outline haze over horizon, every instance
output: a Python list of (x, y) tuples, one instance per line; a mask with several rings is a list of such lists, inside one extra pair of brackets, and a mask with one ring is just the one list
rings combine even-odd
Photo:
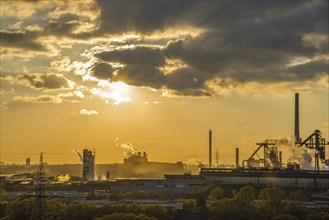
[[(193, 163), (197, 160), (208, 162), (208, 130), (213, 129), (213, 153), (218, 147), (220, 163), (234, 164), (235, 147), (240, 147), (240, 160), (246, 159), (252, 153), (256, 143), (267, 139), (284, 138), (291, 139), (294, 126), (294, 92), (300, 93), (300, 115), (301, 137), (306, 138), (316, 129), (321, 130), (324, 138), (329, 139), (329, 108), (328, 1), (315, 0), (311, 1), (223, 1), (115, 1), (93, 0), (67, 1), (63, 0), (49, 1), (1, 1), (1, 18), (0, 31), (1, 43), (1, 142), (0, 161), (7, 163), (24, 163), (28, 156), (37, 164), (39, 152), (46, 152), (45, 159), (48, 163), (80, 163), (78, 156), (71, 150), (87, 148), (96, 150), (96, 163), (114, 163), (123, 161), (123, 150), (119, 145), (130, 142), (139, 149), (148, 153), (149, 161), (163, 161)], [(283, 156), (286, 161), (289, 153), (287, 149)]]

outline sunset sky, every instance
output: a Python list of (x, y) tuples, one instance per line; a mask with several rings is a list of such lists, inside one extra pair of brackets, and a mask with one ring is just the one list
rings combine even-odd
[[(283, 138), (291, 139), (294, 126), (294, 92), (300, 92), (300, 113), (301, 137), (305, 138), (318, 128), (328, 140), (329, 95), (328, 74), (328, 1), (296, 1), (292, 0), (272, 1), (137, 1), (73, 0), (40, 1), (36, 0), (16, 1), (1, 0), (1, 150), (1, 161), (8, 163), (25, 163), (26, 157), (31, 157), (32, 163), (37, 163), (38, 153), (45, 152), (45, 160), (49, 163), (79, 163), (79, 158), (72, 149), (96, 149), (96, 163), (106, 163), (123, 162), (123, 150), (120, 145), (129, 142), (139, 149), (147, 152), (151, 161), (161, 161), (193, 163), (198, 160), (208, 163), (208, 129), (213, 129), (213, 153), (218, 147), (220, 163), (234, 164), (235, 147), (240, 147), (241, 160), (249, 157), (257, 143), (266, 139)], [(288, 158), (288, 150), (284, 148), (284, 160)]]

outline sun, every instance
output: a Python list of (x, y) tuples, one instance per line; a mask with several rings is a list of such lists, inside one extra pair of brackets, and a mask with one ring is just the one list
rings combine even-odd
[(123, 82), (119, 81), (117, 82), (113, 82), (109, 83), (109, 88), (115, 92), (117, 92), (121, 94), (125, 94), (128, 93), (130, 88), (129, 88), (130, 86)]
[(106, 103), (111, 103), (115, 105), (118, 105), (123, 102), (128, 102), (132, 101), (132, 99), (129, 95), (130, 90), (130, 86), (123, 82), (117, 82), (99, 81), (98, 84), (101, 88), (95, 88), (91, 89), (91, 93), (100, 97), (105, 100)]

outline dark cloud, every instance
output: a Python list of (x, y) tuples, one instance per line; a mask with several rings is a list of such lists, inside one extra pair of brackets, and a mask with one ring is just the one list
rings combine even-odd
[[(207, 86), (208, 80), (221, 79), (217, 82), (236, 83), (241, 83), (254, 81), (262, 83), (273, 82), (310, 80), (327, 73), (327, 66), (325, 61), (319, 61), (318, 57), (328, 54), (328, 15), (328, 1), (315, 0), (311, 1), (292, 0), (238, 1), (229, 0), (215, 1), (109, 1), (98, 0), (97, 6), (93, 6), (95, 10), (100, 9), (101, 13), (99, 21), (69, 12), (58, 14), (59, 18), (46, 23), (42, 32), (0, 32), (5, 47), (20, 47), (33, 50), (46, 50), (38, 38), (42, 36), (52, 36), (84, 39), (96, 37), (103, 37), (102, 42), (109, 43), (103, 38), (111, 34), (123, 34), (129, 32), (139, 33), (140, 37), (111, 44), (108, 51), (99, 51), (93, 55), (99, 60), (91, 69), (91, 75), (98, 78), (113, 81), (122, 81), (135, 86), (145, 86), (155, 88), (167, 88), (177, 95), (205, 96), (210, 95)], [(31, 87), (40, 88), (52, 87), (46, 83), (48, 79), (22, 75), (20, 80), (25, 80)], [(193, 28), (200, 30), (199, 35), (191, 32), (190, 36), (174, 36), (163, 33), (163, 37), (151, 34), (169, 30), (189, 30)], [(179, 60), (183, 65), (178, 65), (170, 73), (164, 72), (170, 59)], [(81, 27), (91, 22), (95, 25), (90, 31), (82, 33), (78, 30), (89, 30)], [(292, 60), (312, 60), (308, 63), (291, 66)], [(321, 40), (313, 41), (312, 35)], [(115, 67), (114, 63), (119, 63), (122, 67)], [(142, 37), (148, 33), (150, 37)], [(57, 82), (57, 88), (62, 82)], [(101, 28), (96, 28), (99, 23)]]
[(82, 24), (81, 22), (73, 20), (74, 21), (70, 21), (61, 23), (57, 22), (51, 22), (41, 31), (19, 31), (21, 32), (14, 31), (10, 31), (0, 30), (0, 41), (2, 47), (19, 48), (35, 51), (46, 51), (48, 50), (46, 46), (39, 38), (45, 36), (67, 37), (69, 38), (86, 39), (92, 37), (92, 32), (85, 33), (87, 32), (74, 33), (75, 30), (79, 28)]
[[(135, 47), (135, 48), (119, 50), (107, 51), (96, 54), (94, 55), (104, 61), (111, 62), (115, 62), (119, 63), (124, 66), (118, 70), (116, 77), (109, 77), (115, 81), (123, 81), (132, 85), (139, 86), (147, 86), (155, 88), (160, 88), (164, 81), (164, 74), (158, 68), (165, 65), (166, 60), (165, 56), (161, 50), (157, 48), (145, 47)], [(98, 68), (97, 67), (98, 64), (93, 67)], [(102, 67), (106, 67), (103, 64)]]
[(155, 88), (159, 88), (163, 85), (165, 78), (163, 73), (157, 68), (153, 66), (149, 65), (129, 65), (120, 70), (119, 69), (118, 75), (115, 79), (115, 81), (122, 81), (135, 86), (145, 86)]
[[(277, 82), (297, 80), (299, 81), (312, 79), (324, 74), (326, 66), (325, 61), (317, 62), (313, 62), (288, 68), (292, 57), (297, 56), (311, 57), (315, 55), (317, 51), (316, 47), (304, 45), (301, 39), (293, 43), (289, 41), (283, 47), (284, 41), (280, 42), (276, 41), (278, 45), (267, 48), (261, 44), (244, 43), (238, 44), (232, 43), (232, 39), (227, 39), (216, 31), (208, 31), (194, 38), (190, 37), (180, 40), (169, 42), (167, 46), (161, 50), (152, 48), (142, 47), (102, 52), (95, 55), (96, 57), (108, 62), (114, 62), (121, 63), (124, 67), (119, 70), (117, 76), (111, 79), (115, 81), (123, 81), (131, 85), (138, 86), (146, 86), (154, 88), (167, 88), (171, 90), (176, 94), (193, 96), (198, 95), (207, 96), (211, 94), (207, 86), (207, 81), (217, 78), (224, 80), (231, 79), (229, 82), (241, 83), (255, 81), (264, 83), (269, 82)], [(172, 58), (182, 61), (187, 67), (178, 68), (169, 73), (164, 73), (160, 68), (165, 66), (165, 60)]]
[(236, 30), (247, 26), (258, 21), (269, 22), (273, 25), (282, 26), (289, 29), (294, 28), (298, 31), (312, 31), (317, 26), (325, 27), (328, 23), (325, 19), (327, 16), (328, 3), (325, 1), (302, 1), (298, 0), (280, 1), (242, 1), (244, 0), (236, 1), (229, 0), (219, 1), (105, 1), (99, 0), (98, 3), (101, 9), (101, 32), (112, 33), (122, 33), (130, 31), (136, 31), (142, 33), (150, 33), (155, 31), (164, 30), (169, 27), (177, 27), (188, 26), (211, 30), (221, 30), (224, 32), (229, 29)]
[(51, 74), (50, 75), (36, 74), (22, 74), (17, 76), (17, 80), (20, 81), (26, 81), (27, 85), (28, 85), (33, 88), (38, 89), (59, 89), (68, 87), (68, 82), (64, 77)]
[(205, 81), (207, 80), (206, 76), (197, 70), (190, 67), (186, 67), (184, 68), (180, 68), (175, 70), (171, 72), (165, 76), (166, 79), (164, 84), (166, 88), (170, 89), (171, 90), (175, 92), (173, 93), (177, 95), (192, 96), (211, 96), (211, 94), (208, 90), (205, 85)]
[(171, 89), (175, 90), (194, 89), (202, 88), (203, 87), (205, 78), (202, 73), (199, 72), (195, 69), (188, 67), (186, 68), (181, 68), (173, 71), (167, 75), (166, 76), (166, 86)]
[(112, 81), (114, 77), (113, 72), (114, 72), (114, 68), (109, 64), (107, 63), (103, 63), (97, 63), (92, 67), (92, 71), (91, 75), (96, 77), (97, 78), (101, 79), (108, 80), (108, 79)]
[(129, 31), (135, 31), (145, 33), (150, 33), (159, 30), (163, 30), (167, 26), (172, 26), (172, 25), (182, 13), (184, 10), (188, 9), (187, 2), (181, 1), (110, 1), (98, 1), (98, 5), (100, 6), (101, 10), (101, 28), (100, 32), (105, 33), (123, 33)]
[(315, 78), (320, 75), (328, 75), (329, 71), (329, 67), (328, 62), (327, 60), (315, 60), (317, 61), (313, 61), (306, 63), (294, 66), (286, 69), (287, 75), (289, 75), (293, 78), (301, 80), (305, 79), (308, 80), (314, 78)]
[(181, 68), (173, 71), (166, 76), (163, 71), (160, 70), (160, 67), (164, 67), (166, 58), (163, 50), (155, 48), (139, 47), (121, 50), (108, 51), (95, 54), (95, 56), (105, 61), (112, 62), (117, 62), (123, 65), (123, 67), (118, 69), (117, 76), (112, 74), (113, 70), (110, 64), (104, 63), (98, 63), (93, 66), (93, 75), (100, 79), (110, 79), (113, 81), (123, 81), (131, 85), (138, 86), (145, 86), (155, 88), (159, 88), (164, 87), (175, 91), (179, 94), (185, 94), (192, 93), (189, 95), (200, 94), (205, 94), (202, 92), (197, 92), (203, 89), (206, 77), (196, 69), (190, 68)]
[[(268, 34), (261, 36), (263, 34), (255, 34), (254, 38), (246, 36), (241, 36), (238, 42), (216, 32), (207, 32), (194, 38), (189, 38), (182, 40), (170, 42), (164, 51), (167, 57), (181, 60), (191, 68), (197, 70), (201, 73), (203, 82), (214, 77), (225, 78), (231, 78), (240, 82), (253, 81), (266, 82), (285, 81), (306, 79), (310, 79), (322, 72), (318, 72), (316, 67), (307, 69), (309, 71), (302, 76), (297, 73), (295, 77), (291, 77), (291, 73), (286, 72), (286, 67), (291, 61), (291, 57), (307, 57), (311, 58), (317, 54), (318, 50), (313, 46), (306, 46), (300, 38), (293, 40), (289, 40), (289, 37), (280, 40), (275, 36)], [(319, 62), (313, 65), (320, 65)]]
[(69, 37), (70, 36), (72, 31), (79, 25), (79, 22), (75, 20), (71, 20), (73, 21), (70, 21), (62, 23), (54, 22), (50, 22), (48, 26), (44, 28), (43, 35), (50, 35), (61, 36), (65, 36)]
[(64, 77), (52, 74), (47, 74), (49, 75), (43, 74), (29, 74), (23, 73), (25, 74), (20, 74), (15, 77), (9, 75), (7, 76), (1, 77), (2, 80), (6, 80), (12, 83), (26, 86), (34, 89), (45, 90), (68, 88), (69, 86), (68, 82)]
[(163, 66), (165, 63), (165, 57), (161, 49), (148, 47), (134, 47), (136, 48), (107, 51), (105, 51), (94, 55), (97, 57), (109, 62), (119, 62), (128, 65), (144, 65), (159, 66)]
[(76, 33), (75, 32), (80, 26), (84, 25), (84, 23), (79, 21), (80, 20), (69, 20), (71, 21), (63, 22), (49, 22), (49, 23), (44, 29), (42, 33), (43, 36), (50, 36), (63, 37), (79, 39), (87, 39), (93, 36), (93, 32), (89, 31), (90, 32), (85, 31)]
[(38, 32), (33, 32), (29, 31), (23, 32), (11, 32), (0, 30), (0, 34), (1, 46), (4, 47), (21, 48), (29, 50), (38, 51), (45, 51), (47, 50), (45, 46), (39, 42), (38, 43), (37, 39), (40, 33)]

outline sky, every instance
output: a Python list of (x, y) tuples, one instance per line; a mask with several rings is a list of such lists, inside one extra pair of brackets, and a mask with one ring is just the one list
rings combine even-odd
[[(17, 1), (1, 0), (1, 68), (1, 149), (0, 162), (23, 164), (28, 156), (34, 164), (38, 162), (38, 154), (44, 151), (47, 163), (80, 163), (74, 149), (95, 149), (97, 163), (122, 163), (124, 151), (120, 146), (129, 143), (147, 153), (150, 161), (182, 162), (193, 164), (198, 160), (208, 163), (208, 130), (213, 129), (214, 164), (217, 148), (219, 163), (235, 164), (235, 147), (240, 147), (241, 160), (250, 156), (258, 143), (267, 139), (291, 139), (294, 131), (294, 92), (300, 93), (300, 113), (301, 137), (305, 139), (316, 129), (321, 129), (323, 137), (328, 138), (329, 97), (328, 44), (328, 1), (315, 0), (243, 1), (236, 0), (202, 1), (148, 1), (58, 0), (54, 1), (34, 0)], [(283, 149), (283, 160), (289, 159), (290, 150), (287, 145)]]

